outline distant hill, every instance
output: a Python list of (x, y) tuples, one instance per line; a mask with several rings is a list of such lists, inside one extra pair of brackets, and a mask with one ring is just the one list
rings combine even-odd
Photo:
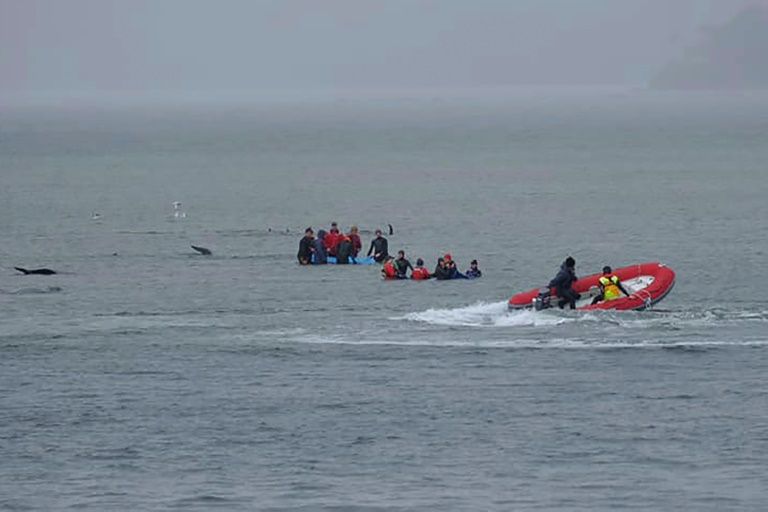
[(707, 30), (699, 44), (687, 50), (681, 58), (666, 65), (650, 82), (651, 88), (664, 89), (768, 89), (768, 8), (753, 6), (742, 11), (727, 23)]

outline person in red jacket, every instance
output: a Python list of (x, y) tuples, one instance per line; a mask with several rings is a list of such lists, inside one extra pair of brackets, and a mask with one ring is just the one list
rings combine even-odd
[(394, 258), (388, 256), (384, 263), (382, 267), (382, 277), (385, 279), (397, 279), (397, 271), (394, 264)]
[(326, 235), (324, 241), (327, 252), (329, 256), (336, 257), (337, 253), (337, 247), (342, 238), (342, 236), (339, 230), (336, 222), (332, 222), (330, 230)]
[(362, 243), (361, 239), (359, 235), (359, 230), (357, 225), (353, 225), (350, 229), (348, 236), (352, 242), (353, 247), (352, 256), (355, 259), (358, 255), (358, 254), (362, 248)]
[(416, 261), (416, 265), (411, 274), (411, 280), (428, 280), (431, 276), (428, 270), (424, 267), (424, 263), (423, 259), (419, 258)]

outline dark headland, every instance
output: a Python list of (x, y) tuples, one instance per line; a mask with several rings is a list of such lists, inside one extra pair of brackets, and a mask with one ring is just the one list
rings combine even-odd
[(728, 22), (705, 30), (696, 45), (687, 49), (681, 57), (670, 62), (653, 77), (648, 85), (655, 89), (710, 90), (768, 90), (768, 7), (752, 6), (741, 11)]

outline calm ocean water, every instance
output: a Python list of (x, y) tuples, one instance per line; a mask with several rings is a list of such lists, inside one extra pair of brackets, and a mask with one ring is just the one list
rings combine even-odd
[[(764, 274), (768, 241), (768, 97), (764, 94), (665, 94), (640, 91), (523, 93), (493, 98), (405, 98), (209, 106), (2, 108), (0, 121), (0, 508), (11, 510), (556, 510), (760, 510), (768, 500), (768, 302)], [(548, 282), (568, 253), (576, 258), (579, 273), (660, 259), (678, 272), (677, 286), (657, 311), (634, 313), (506, 312), (509, 295)], [(305, 226), (327, 227), (331, 220), (361, 226), (365, 245), (376, 227), (395, 226), (389, 246), (433, 263), (438, 255), (450, 250), (463, 269), (475, 257), (486, 275), (474, 282), (382, 282), (375, 267), (301, 268), (294, 263), (299, 236)], [(18, 276), (12, 266), (55, 268), (56, 276)], [(211, 248), (213, 257), (194, 255), (190, 243)], [(172, 201), (181, 201), (186, 217), (174, 218)]]

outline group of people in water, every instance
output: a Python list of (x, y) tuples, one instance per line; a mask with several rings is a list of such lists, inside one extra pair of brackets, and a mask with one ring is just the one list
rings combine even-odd
[[(313, 229), (309, 227), (300, 241), (297, 257), (300, 265), (321, 264), (327, 264), (329, 256), (335, 258), (337, 264), (345, 264), (354, 263), (362, 248), (362, 243), (358, 227), (353, 225), (350, 229), (349, 233), (345, 234), (340, 231), (336, 222), (332, 222), (329, 232), (320, 228), (316, 237)], [(374, 251), (374, 244), (378, 242), (378, 250), (386, 254), (387, 250), (387, 241), (381, 234), (381, 230), (376, 230), (377, 239), (372, 242), (368, 255)], [(375, 254), (374, 258), (378, 257), (380, 252)]]
[[(417, 258), (415, 268), (406, 257), (403, 250), (398, 251), (396, 258), (389, 254), (388, 240), (383, 236), (383, 231), (377, 228), (365, 257), (382, 264), (382, 276), (386, 279), (404, 279), (423, 280), (434, 278), (438, 280), (461, 279), (474, 279), (482, 276), (482, 272), (479, 270), (477, 260), (472, 260), (469, 268), (465, 273), (460, 272), (450, 253), (438, 258), (434, 272), (430, 273), (421, 258)], [(353, 225), (346, 235), (340, 231), (336, 222), (332, 222), (329, 231), (319, 229), (316, 237), (314, 231), (310, 226), (300, 241), (297, 257), (300, 265), (320, 265), (329, 263), (328, 257), (335, 258), (335, 264), (356, 264), (361, 257), (362, 245), (358, 227)]]
[[(576, 302), (582, 296), (572, 288), (573, 283), (578, 280), (575, 271), (575, 259), (569, 255), (561, 266), (559, 272), (550, 282), (547, 288), (543, 288), (539, 294), (539, 301), (536, 308), (549, 306), (548, 295), (551, 289), (555, 288), (559, 308), (563, 309), (567, 303), (571, 309), (576, 309)], [(599, 302), (619, 299), (622, 293), (626, 296), (631, 296), (621, 283), (619, 277), (613, 274), (611, 266), (604, 266), (598, 282), (600, 292), (592, 300), (593, 305)]]
[[(423, 259), (417, 258), (415, 267), (411, 265), (410, 261), (406, 259), (404, 251), (400, 249), (396, 258), (387, 257), (382, 266), (382, 276), (386, 279), (402, 279), (425, 280), (433, 278), (440, 280), (463, 279), (475, 279), (481, 277), (482, 273), (478, 266), (477, 260), (473, 260), (470, 264), (470, 268), (463, 273), (459, 271), (456, 263), (449, 252), (442, 257), (438, 258), (434, 272), (430, 273), (424, 265)], [(410, 275), (407, 274), (410, 269)]]

